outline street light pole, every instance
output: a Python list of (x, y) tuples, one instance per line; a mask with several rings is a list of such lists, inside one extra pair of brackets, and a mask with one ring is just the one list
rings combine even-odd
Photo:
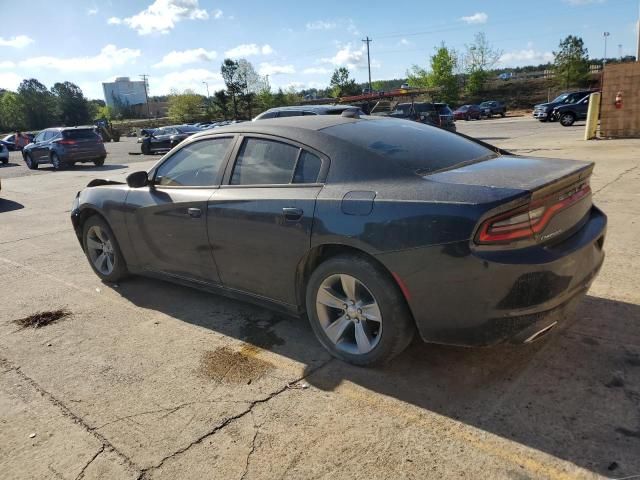
[(603, 33), (604, 41), (604, 52), (603, 65), (605, 65), (607, 60), (607, 39), (610, 35), (610, 32), (605, 32)]
[(639, 0), (638, 11), (637, 32), (637, 43), (636, 58), (636, 62), (640, 62), (640, 2)]

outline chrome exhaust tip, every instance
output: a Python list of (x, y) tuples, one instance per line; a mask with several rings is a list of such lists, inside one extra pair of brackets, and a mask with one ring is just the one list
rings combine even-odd
[(551, 324), (536, 332), (527, 338), (524, 342), (526, 344), (534, 342), (534, 341), (539, 339), (548, 333), (556, 326), (558, 322), (556, 321)]

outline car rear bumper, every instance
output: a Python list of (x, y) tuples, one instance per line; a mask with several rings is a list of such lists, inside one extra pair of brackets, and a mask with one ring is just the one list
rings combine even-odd
[(403, 283), (402, 287), (422, 338), (428, 342), (468, 346), (485, 346), (508, 342), (523, 343), (545, 328), (562, 322), (586, 292), (599, 271), (604, 259), (603, 243), (606, 230), (606, 216), (594, 206), (584, 226), (569, 238), (552, 247), (539, 246), (511, 251), (475, 251), (467, 241), (407, 251), (383, 254), (378, 257)]

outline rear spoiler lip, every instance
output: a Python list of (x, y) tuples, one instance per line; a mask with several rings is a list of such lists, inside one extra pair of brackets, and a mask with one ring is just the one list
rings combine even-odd
[(506, 155), (511, 156), (518, 156), (518, 155), (478, 139), (462, 133), (455, 131), (456, 132), (451, 132), (466, 139), (484, 147), (502, 156)]

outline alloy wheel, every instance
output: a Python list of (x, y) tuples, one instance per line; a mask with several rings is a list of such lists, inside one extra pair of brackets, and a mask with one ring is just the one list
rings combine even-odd
[(108, 276), (113, 272), (115, 263), (115, 253), (112, 241), (106, 231), (98, 226), (94, 225), (88, 229), (86, 243), (89, 256), (95, 268), (103, 275)]
[(371, 352), (379, 343), (382, 333), (382, 315), (378, 303), (368, 288), (359, 280), (349, 274), (334, 274), (326, 278), (321, 284), (316, 296), (316, 310), (321, 327), (328, 338), (338, 349), (353, 355), (362, 355)]

